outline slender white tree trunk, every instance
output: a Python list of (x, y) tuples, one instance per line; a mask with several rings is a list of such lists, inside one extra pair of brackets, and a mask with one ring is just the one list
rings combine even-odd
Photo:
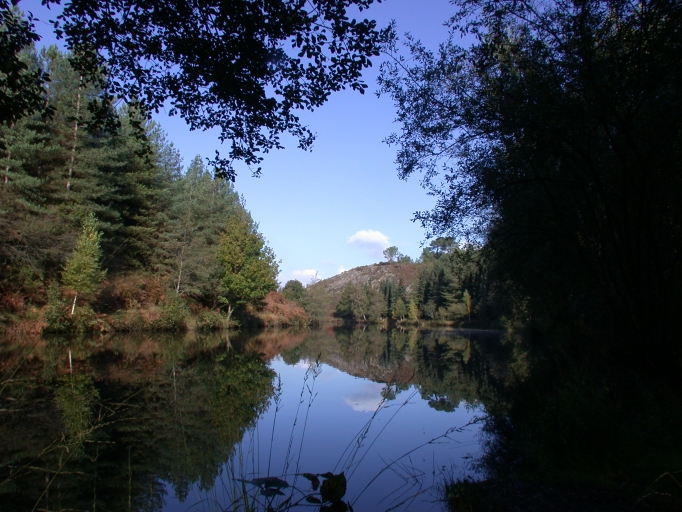
[(80, 107), (81, 92), (82, 82), (82, 76), (79, 76), (79, 84), (77, 92), (76, 111), (73, 134), (72, 146), (71, 150), (70, 163), (68, 171), (68, 176), (66, 186), (66, 190), (69, 191), (71, 187), (71, 182), (73, 174), (73, 169), (77, 142), (78, 122)]
[(176, 287), (175, 292), (176, 290), (176, 295), (179, 295), (182, 276), (183, 267), (183, 263), (184, 261), (182, 257), (182, 253), (184, 253), (184, 246), (181, 251), (181, 257), (179, 263), (179, 268)]
[(72, 305), (71, 314), (71, 316), (73, 316), (75, 311), (76, 304), (77, 298), (77, 293), (75, 293)]
[(228, 304), (227, 316), (226, 327), (229, 329), (231, 317), (233, 312), (233, 310), (232, 306)]

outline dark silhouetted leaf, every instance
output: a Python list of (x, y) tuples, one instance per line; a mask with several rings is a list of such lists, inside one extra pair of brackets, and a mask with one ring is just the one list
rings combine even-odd
[(278, 489), (272, 488), (263, 488), (265, 489), (261, 489), (260, 494), (264, 496), (270, 497), (278, 495), (283, 495), (285, 494)]
[(256, 478), (249, 483), (267, 488), (286, 488), (290, 485), (285, 481), (276, 477), (265, 477), (261, 478)]
[(320, 483), (317, 475), (315, 474), (308, 473), (304, 473), (300, 475), (302, 476), (310, 481), (312, 486), (313, 491), (317, 491), (320, 485)]
[(321, 494), (323, 502), (333, 502), (341, 500), (344, 496), (346, 492), (346, 479), (343, 472), (338, 475), (331, 474), (321, 485)]

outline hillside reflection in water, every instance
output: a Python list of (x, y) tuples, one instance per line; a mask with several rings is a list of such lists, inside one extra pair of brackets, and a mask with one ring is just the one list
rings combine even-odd
[[(0, 510), (62, 509), (143, 510), (244, 510), (244, 501), (276, 507), (301, 501), (312, 492), (311, 483), (299, 473), (344, 473), (348, 483), (343, 500), (356, 510), (441, 510), (438, 491), (445, 478), (476, 474), (471, 462), (480, 449), (480, 421), (486, 400), (493, 399), (494, 366), (482, 355), (492, 333), (355, 330), (330, 329), (310, 332), (268, 332), (231, 339), (231, 348), (217, 336), (146, 336), (92, 340), (51, 339), (11, 345), (3, 356), (3, 407), (12, 410), (0, 416), (0, 436), (8, 441), (0, 450), (2, 466)], [(275, 476), (293, 487), (275, 487), (284, 495), (261, 493), (256, 478)], [(73, 374), (68, 370), (68, 350), (74, 359)]]

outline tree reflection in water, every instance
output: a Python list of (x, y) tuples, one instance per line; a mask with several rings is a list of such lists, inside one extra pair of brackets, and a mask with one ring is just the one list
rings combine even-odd
[[(18, 346), (12, 346), (3, 354), (1, 436), (0, 510), (93, 510), (160, 510), (181, 502), (183, 510), (196, 503), (209, 510), (238, 509), (246, 504), (289, 508), (295, 504), (323, 504), (354, 503), (360, 511), (369, 497), (389, 509), (420, 510), (414, 499), (425, 496), (427, 509), (434, 505), (433, 485), (451, 470), (448, 466), (419, 471), (412, 458), (424, 447), (441, 450), (465, 429), (469, 440), (479, 428), (466, 423), (502, 402), (511, 348), (497, 343), (497, 333), (367, 329), (361, 330), (332, 329), (308, 332), (270, 332), (232, 337), (229, 351), (220, 336), (174, 335), (131, 336), (106, 339), (39, 339), (32, 353), (22, 355)], [(322, 364), (381, 385), (374, 412), (356, 416), (364, 422), (338, 435), (308, 419), (308, 414), (336, 417), (331, 405), (316, 399), (315, 380)], [(281, 364), (314, 363), (299, 387), (298, 412), (283, 410), (257, 428), (258, 417), (275, 414), (282, 391), (273, 371), (258, 353), (270, 358), (281, 352)], [(420, 418), (405, 408), (419, 402), (446, 420), (448, 425), (424, 438), (408, 431), (390, 434), (384, 424), (398, 425), (403, 416), (408, 427), (421, 429)], [(389, 461), (370, 462), (370, 458), (397, 443)], [(389, 496), (384, 478), (390, 477), (400, 482)], [(276, 464), (272, 452), (285, 450), (284, 465)], [(323, 447), (313, 460), (308, 452), (319, 440)], [(75, 363), (70, 373), (66, 355), (70, 348)], [(476, 452), (475, 442), (461, 448)]]
[(2, 496), (0, 510), (68, 510), (162, 510), (168, 482), (181, 498), (195, 485), (205, 489), (212, 487), (224, 464), (245, 432), (252, 427), (272, 396), (274, 374), (256, 354), (226, 352), (220, 341), (163, 339), (155, 336), (112, 340), (103, 346), (91, 348), (89, 340), (81, 340), (74, 352), (78, 362), (72, 374), (58, 364), (51, 379), (42, 374), (63, 342), (57, 339), (47, 340), (18, 373), (9, 379), (11, 368), (4, 367), (2, 402), (14, 404), (11, 412), (5, 411), (0, 420), (2, 474), (0, 478)]

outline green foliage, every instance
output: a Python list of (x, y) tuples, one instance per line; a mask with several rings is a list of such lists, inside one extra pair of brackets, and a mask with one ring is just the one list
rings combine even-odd
[(189, 310), (185, 301), (175, 294), (171, 294), (161, 305), (160, 317), (153, 323), (153, 328), (157, 330), (175, 331), (184, 330), (189, 316)]
[(51, 332), (58, 332), (66, 330), (67, 326), (64, 321), (66, 305), (62, 299), (61, 289), (58, 283), (51, 283), (47, 290), (47, 303), (44, 312), (44, 319), (47, 325), (46, 331)]
[[(100, 95), (102, 82), (83, 81), (73, 67), (74, 58), (50, 46), (37, 54), (29, 47), (21, 56), (27, 66), (42, 70), (50, 77), (50, 85), (42, 92), (50, 108), (50, 116), (26, 116), (8, 126), (0, 126), (0, 229), (5, 235), (0, 240), (0, 265), (8, 270), (0, 276), (3, 289), (31, 295), (39, 302), (45, 300), (46, 284), (59, 280), (75, 299), (92, 299), (104, 275), (98, 268), (106, 268), (113, 284), (122, 274), (155, 273), (155, 281), (173, 289), (177, 295), (213, 309), (220, 305), (219, 283), (225, 272), (217, 256), (217, 248), (227, 220), (244, 210), (237, 193), (229, 181), (214, 177), (197, 155), (184, 174), (178, 152), (155, 123), (148, 123), (138, 107), (127, 105), (107, 111), (114, 124), (107, 127), (98, 122), (98, 113), (85, 106)], [(57, 306), (48, 308), (48, 329), (90, 329), (98, 326), (94, 311), (83, 311), (82, 322), (67, 320)], [(171, 300), (162, 306), (161, 318), (154, 328), (181, 329), (183, 312), (176, 310), (176, 301)], [(115, 319), (116, 328), (136, 330), (150, 323), (139, 314), (125, 313)], [(97, 236), (83, 232), (82, 221), (92, 214), (97, 218)], [(97, 305), (100, 313), (121, 305), (105, 303)], [(154, 304), (126, 303), (129, 308), (148, 307)], [(260, 293), (252, 290), (246, 302), (253, 302)], [(216, 316), (205, 324), (215, 326)], [(265, 247), (262, 254), (271, 256), (271, 251)], [(254, 281), (268, 281), (261, 274)], [(250, 270), (246, 269), (240, 274), (243, 278)]]
[(486, 274), (486, 269), (482, 260), (482, 251), (470, 245), (461, 248), (448, 239), (441, 238), (431, 243), (437, 250), (425, 250), (423, 258), (423, 266), (419, 274), (416, 298), (420, 307), (421, 316), (427, 319), (458, 320), (468, 316), (473, 311), (477, 304), (468, 289), (476, 290), (479, 302), (490, 295), (489, 289), (491, 285), (488, 281)]
[(143, 316), (140, 310), (136, 308), (130, 308), (132, 309), (118, 310), (113, 316), (112, 321), (112, 326), (116, 332), (129, 332), (142, 331), (150, 328), (150, 326)]
[(204, 165), (200, 156), (196, 156), (183, 176), (172, 176), (165, 194), (164, 229), (161, 236), (158, 270), (171, 283), (175, 293), (187, 295), (213, 307), (217, 301), (216, 282), (220, 279), (221, 271), (216, 255), (216, 248), (221, 234), (225, 228), (225, 219), (243, 209), (239, 201), (239, 197), (229, 181), (219, 178), (214, 178)]
[(233, 180), (236, 175), (231, 161), (239, 159), (250, 165), (262, 161), (262, 153), (281, 147), (280, 135), (287, 132), (297, 138), (302, 148), (309, 148), (313, 139), (313, 133), (300, 123), (296, 110), (320, 107), (332, 92), (348, 87), (363, 92), (367, 86), (360, 80), (361, 71), (371, 65), (370, 58), (379, 55), (379, 46), (388, 31), (379, 32), (374, 21), (349, 19), (348, 9), (369, 7), (373, 0), (314, 0), (310, 2), (286, 1), (271, 5), (242, 0), (227, 2), (211, 1), (188, 3), (182, 0), (155, 1), (146, 9), (138, 9), (134, 0), (122, 0), (104, 17), (95, 0), (87, 0), (78, 4), (67, 4), (58, 18), (58, 32), (64, 34), (78, 71), (88, 81), (94, 80), (104, 62), (108, 62), (104, 98), (120, 98), (133, 104), (141, 103), (147, 112), (156, 111), (170, 99), (175, 113), (183, 117), (193, 129), (220, 128), (220, 141), (232, 141), (229, 158), (215, 157), (224, 176)]
[(332, 316), (335, 308), (335, 302), (334, 298), (324, 285), (314, 282), (306, 286), (302, 306), (308, 314), (314, 323), (319, 323)]
[(92, 432), (93, 414), (92, 406), (99, 397), (98, 391), (94, 386), (92, 379), (89, 375), (75, 374), (69, 374), (61, 379), (54, 393), (55, 401), (60, 412), (66, 438), (71, 450), (80, 449), (87, 438)]
[(212, 330), (224, 327), (225, 323), (224, 315), (219, 311), (208, 309), (203, 309), (197, 314), (192, 314), (192, 321), (195, 322), (197, 329), (202, 330)]
[(410, 300), (408, 307), (408, 317), (410, 321), (414, 322), (418, 322), (419, 318), (419, 310), (416, 303), (412, 300)]
[(383, 255), (387, 262), (394, 262), (401, 256), (396, 246), (393, 246), (389, 247), (383, 251)]
[(408, 314), (408, 308), (404, 301), (402, 297), (399, 297), (395, 302), (391, 310), (391, 316), (394, 320), (403, 321)]
[(62, 275), (62, 282), (65, 287), (82, 296), (92, 296), (98, 289), (100, 283), (104, 278), (105, 272), (100, 269), (100, 259), (101, 255), (100, 244), (102, 234), (98, 229), (98, 223), (94, 214), (89, 214), (83, 221), (81, 234), (78, 238), (72, 255), (65, 265)]
[(221, 302), (228, 305), (228, 317), (235, 308), (248, 304), (258, 304), (269, 292), (277, 290), (277, 277), (279, 270), (273, 251), (265, 245), (265, 241), (248, 213), (243, 209), (228, 218), (224, 231), (219, 240), (217, 248), (217, 254), (221, 274), (218, 291)]
[[(569, 343), (575, 354), (589, 354), (632, 369), (641, 362), (641, 340), (647, 340), (651, 374), (668, 378), (678, 388), (682, 358), (676, 319), (682, 304), (682, 177), (680, 170), (682, 53), (682, 5), (675, 1), (629, 3), (608, 1), (580, 2), (500, 2), (477, 0), (459, 2), (451, 23), (453, 35), (435, 54), (408, 38), (409, 60), (399, 55), (383, 67), (381, 86), (396, 102), (403, 129), (388, 140), (400, 147), (397, 160), (402, 178), (423, 171), (426, 186), (438, 199), (434, 210), (417, 216), (433, 234), (446, 234), (487, 245), (495, 271), (527, 297), (535, 329), (545, 333), (552, 343)], [(431, 287), (421, 299), (422, 311), (432, 317), (454, 300), (453, 291)], [(477, 38), (469, 47), (458, 46), (460, 29)], [(475, 311), (480, 298), (475, 287), (467, 285)], [(555, 331), (572, 332), (571, 336), (557, 336)]]
[(306, 291), (301, 282), (297, 280), (289, 280), (283, 288), (281, 293), (288, 299), (300, 305), (304, 303), (304, 296)]
[[(150, 265), (158, 243), (156, 239), (160, 219), (155, 212), (163, 209), (159, 194), (167, 182), (162, 179), (162, 168), (151, 158), (140, 157), (147, 147), (162, 152), (165, 148), (154, 139), (155, 146), (136, 140), (133, 127), (140, 122), (139, 115), (132, 109), (126, 107), (110, 113), (117, 118), (119, 128), (116, 133), (95, 129), (92, 123), (93, 114), (81, 104), (99, 93), (94, 85), (81, 83), (68, 58), (52, 46), (37, 54), (29, 52), (30, 64), (48, 72), (52, 79), (43, 100), (50, 104), (51, 115), (26, 117), (8, 127), (0, 127), (0, 140), (7, 149), (0, 153), (3, 186), (0, 191), (0, 226), (7, 235), (0, 240), (0, 261), (5, 265), (25, 265), (46, 281), (57, 278), (72, 250), (81, 227), (79, 222), (91, 212), (97, 216), (102, 234), (100, 242), (104, 258), (101, 263), (111, 271), (131, 270)], [(144, 130), (153, 131), (154, 125), (143, 125)]]
[(406, 313), (405, 301), (407, 296), (405, 287), (402, 282), (396, 282), (393, 280), (385, 280), (380, 283), (379, 290), (384, 298), (384, 311), (382, 316), (395, 320), (401, 320)]
[(388, 263), (395, 263), (393, 262), (402, 263), (413, 263), (410, 257), (406, 255), (401, 254), (396, 246), (391, 246), (393, 247), (389, 247), (383, 251), (383, 255)]
[(343, 289), (338, 303), (336, 307), (334, 315), (339, 318), (349, 321), (372, 322), (378, 321), (386, 315), (386, 306), (382, 294), (373, 287), (371, 283), (367, 283), (363, 286), (359, 286), (349, 283)]
[(27, 63), (25, 58), (24, 49), (39, 39), (33, 24), (33, 17), (24, 18), (15, 6), (17, 4), (0, 0), (0, 53), (3, 57), (0, 69), (0, 125), (11, 125), (23, 117), (43, 108), (43, 86), (48, 78), (39, 69), (31, 68)]

